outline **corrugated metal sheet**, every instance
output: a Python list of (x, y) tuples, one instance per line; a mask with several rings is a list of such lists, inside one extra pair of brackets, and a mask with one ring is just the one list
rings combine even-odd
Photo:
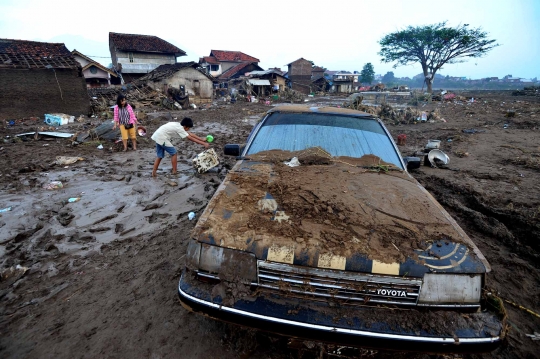
[(255, 79), (249, 79), (248, 81), (251, 85), (260, 86), (266, 86), (264, 85), (270, 86), (270, 84), (269, 80)]

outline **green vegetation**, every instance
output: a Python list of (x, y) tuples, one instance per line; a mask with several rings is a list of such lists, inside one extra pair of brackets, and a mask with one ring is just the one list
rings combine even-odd
[(419, 62), (421, 66), (428, 92), (432, 92), (433, 81), (437, 72), (443, 65), (464, 62), (466, 58), (475, 58), (483, 56), (489, 51), (498, 45), (495, 41), (487, 38), (488, 34), (479, 28), (471, 29), (468, 24), (460, 25), (456, 27), (447, 27), (445, 22), (436, 24), (414, 27), (410, 26), (403, 30), (388, 34), (379, 41), (382, 50), (378, 53), (382, 57), (381, 61), (385, 63), (396, 62), (393, 68)]

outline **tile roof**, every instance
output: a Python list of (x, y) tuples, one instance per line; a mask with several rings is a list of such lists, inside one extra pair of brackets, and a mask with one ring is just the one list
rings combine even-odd
[(82, 70), (86, 70), (92, 66), (94, 66), (106, 72), (115, 77), (119, 77), (118, 76), (115, 72), (108, 68), (107, 68), (99, 63), (86, 56), (75, 49), (71, 52), (74, 56), (76, 55), (81, 57), (88, 61), (89, 63), (82, 68)]
[(168, 64), (161, 65), (146, 75), (138, 79), (140, 81), (144, 81), (149, 80), (154, 81), (158, 81), (162, 79), (169, 78), (177, 72), (182, 69), (191, 67), (199, 71), (205, 75), (213, 82), (214, 78), (201, 69), (197, 63), (193, 62), (182, 62), (184, 63)]
[(231, 78), (233, 76), (238, 73), (238, 72), (252, 63), (246, 62), (245, 63), (241, 63), (231, 68), (225, 72), (221, 74), (218, 78), (218, 79), (223, 80)]
[(22, 40), (8, 39), (0, 39), (0, 67), (25, 68), (45, 68), (49, 66), (53, 68), (68, 68), (75, 69), (80, 68), (80, 64), (75, 60), (71, 53), (63, 43), (51, 43)]
[(303, 58), (300, 58), (290, 63), (285, 65), (286, 66), (288, 66), (294, 63), (301, 61), (305, 61), (310, 62), (310, 61)]
[(219, 64), (219, 62), (215, 57), (211, 56), (207, 56), (200, 58), (199, 63), (205, 62), (209, 64), (215, 64), (215, 65)]
[(186, 52), (166, 41), (156, 36), (149, 35), (125, 34), (109, 32), (109, 43), (114, 43), (115, 49), (126, 51), (151, 52), (168, 53), (173, 53), (177, 56), (185, 56)]
[(215, 57), (219, 61), (248, 62), (260, 62), (260, 60), (251, 56), (238, 51), (211, 50), (210, 57)]

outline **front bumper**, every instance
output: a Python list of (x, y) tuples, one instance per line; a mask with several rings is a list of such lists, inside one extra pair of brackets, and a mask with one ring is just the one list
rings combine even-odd
[(222, 298), (223, 290), (216, 290), (216, 285), (199, 282), (192, 271), (184, 270), (178, 286), (180, 300), (190, 310), (203, 313), (213, 318), (241, 325), (260, 329), (291, 337), (359, 347), (381, 348), (395, 350), (410, 350), (426, 352), (488, 352), (499, 346), (504, 335), (504, 325), (493, 312), (466, 313), (446, 310), (435, 311), (431, 310), (401, 309), (378, 307), (337, 305), (330, 302), (319, 302), (282, 296), (278, 294), (255, 290), (240, 299)]

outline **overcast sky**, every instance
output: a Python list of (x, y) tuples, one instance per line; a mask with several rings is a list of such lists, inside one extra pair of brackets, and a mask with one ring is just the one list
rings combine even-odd
[(378, 52), (380, 48), (378, 42), (384, 35), (411, 25), (425, 25), (445, 21), (451, 26), (468, 23), (472, 27), (480, 27), (501, 45), (482, 58), (469, 60), (464, 63), (445, 66), (439, 73), (445, 75), (479, 78), (495, 76), (502, 77), (509, 74), (524, 78), (540, 77), (540, 0), (455, 0), (449, 1), (401, 0), (369, 1), (361, 0), (301, 1), (292, 0), (256, 1), (216, 0), (196, 1), (168, 0), (145, 1), (15, 0), (0, 0), (0, 38), (18, 39), (65, 43), (69, 50), (76, 49), (105, 65), (111, 63), (108, 45), (108, 32), (155, 35), (168, 41), (187, 52), (188, 56), (178, 58), (178, 62), (197, 61), (199, 57), (208, 55), (212, 49), (240, 51), (259, 59), (262, 68), (279, 67), (286, 71), (286, 64), (302, 57), (330, 70), (361, 70), (365, 63), (371, 62), (378, 75), (392, 70), (397, 77), (413, 76), (421, 72), (419, 64), (393, 69), (391, 64), (381, 64)]

